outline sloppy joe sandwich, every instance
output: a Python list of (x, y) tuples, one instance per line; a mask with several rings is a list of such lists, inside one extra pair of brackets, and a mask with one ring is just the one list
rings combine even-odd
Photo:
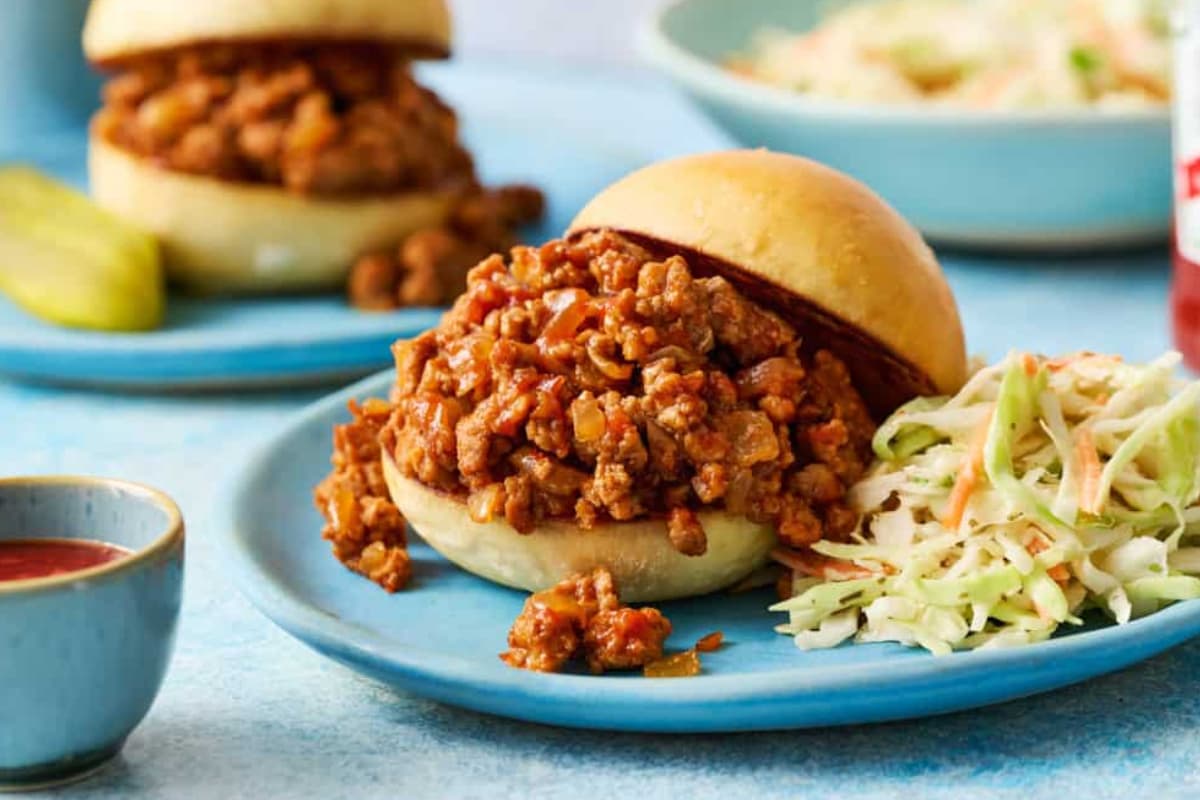
[(410, 233), (445, 221), (458, 194), (477, 185), (471, 157), (459, 141), (455, 113), (416, 80), (410, 67), (414, 59), (448, 54), (451, 22), (443, 0), (292, 0), (288, 2), (95, 0), (84, 31), (85, 52), (96, 65), (113, 73), (104, 90), (104, 105), (93, 121), (90, 139), (90, 186), (99, 203), (160, 237), (169, 274), (176, 281), (203, 290), (289, 290), (333, 286), (344, 280), (352, 262), (365, 253), (393, 248)]
[[(582, 210), (562, 239), (489, 257), (469, 272), (466, 291), (431, 332), (396, 344), (397, 380), (388, 404), (355, 422), (371, 443), (344, 447), (317, 499), (330, 521), (325, 533), (344, 562), (387, 586), (386, 556), (403, 542), (394, 531), (378, 535), (364, 520), (390, 502), (425, 540), (451, 561), (492, 581), (529, 590), (545, 590), (566, 576), (605, 566), (629, 602), (655, 601), (706, 593), (739, 582), (767, 562), (771, 550), (843, 538), (859, 523), (844, 496), (869, 463), (875, 421), (917, 394), (953, 393), (966, 377), (964, 342), (956, 306), (934, 256), (913, 228), (865, 186), (838, 172), (801, 158), (760, 151), (732, 151), (666, 161), (634, 173), (600, 193)], [(339, 526), (335, 505), (339, 492), (357, 527)], [(380, 462), (361, 475), (351, 451)], [(355, 486), (365, 487), (357, 507), (347, 498)], [(367, 565), (357, 559), (373, 546)]]

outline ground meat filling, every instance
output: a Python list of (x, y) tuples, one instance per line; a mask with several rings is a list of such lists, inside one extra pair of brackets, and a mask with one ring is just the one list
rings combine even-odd
[(407, 551), (405, 520), (392, 502), (383, 474), (379, 441), (380, 431), (391, 412), (391, 405), (381, 399), (370, 399), (360, 405), (353, 401), (349, 406), (353, 421), (334, 427), (333, 440), (332, 471), (314, 490), (314, 502), (326, 521), (321, 535), (331, 543), (334, 555), (350, 569), (363, 575), (390, 592), (398, 591), (406, 585), (411, 575), (410, 557)]
[(530, 595), (511, 629), (508, 638), (509, 650), (499, 657), (511, 666), (543, 672), (559, 672), (572, 660), (582, 658), (592, 673), (640, 668), (662, 659), (664, 642), (671, 632), (671, 623), (656, 608), (634, 608), (621, 605), (612, 575), (605, 568), (597, 568), (590, 573), (573, 575), (550, 589)]
[(783, 544), (798, 547), (849, 533), (856, 519), (843, 502), (846, 487), (863, 474), (874, 425), (843, 364), (825, 351), (804, 357), (795, 330), (779, 317), (745, 298), (722, 277), (697, 278), (681, 255), (660, 259), (617, 233), (596, 231), (573, 241), (553, 241), (539, 248), (516, 247), (508, 261), (493, 255), (469, 272), (467, 289), (435, 329), (397, 346), (396, 409), (381, 438), (403, 473), (432, 488), (462, 496), (476, 522), (502, 517), (520, 531), (529, 532), (543, 519), (573, 518), (585, 530), (605, 521), (662, 517), (675, 548), (688, 555), (704, 554), (707, 544), (697, 510), (724, 509), (775, 527)]
[(394, 249), (364, 255), (351, 267), (346, 293), (351, 304), (363, 310), (389, 310), (401, 307), (446, 305), (464, 291), (468, 270), (491, 253), (506, 251), (517, 243), (517, 228), (538, 221), (544, 211), (544, 196), (537, 188), (521, 185), (510, 185), (492, 189), (480, 189), (467, 192), (457, 200), (445, 224), (414, 231)]
[(258, 44), (213, 44), (149, 55), (129, 63), (104, 87), (104, 107), (93, 124), (98, 137), (171, 170), (230, 180), (280, 185), (299, 193), (323, 195), (354, 195), (464, 186), (476, 182), (471, 158), (458, 141), (456, 116), (437, 96), (414, 81), (407, 60), (391, 49), (363, 44)]

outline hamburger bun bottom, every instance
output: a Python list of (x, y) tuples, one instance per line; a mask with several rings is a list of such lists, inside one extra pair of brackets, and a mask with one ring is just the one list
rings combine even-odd
[(354, 260), (365, 253), (393, 247), (417, 229), (442, 223), (450, 212), (453, 192), (418, 192), (359, 198), (328, 198), (298, 195), (276, 186), (231, 182), (166, 170), (93, 136), (89, 140), (89, 171), (92, 196), (102, 207), (160, 239), (168, 279), (199, 293), (257, 293), (335, 288), (344, 282)]
[(383, 454), (383, 470), (393, 501), (417, 533), (440, 554), (464, 570), (503, 585), (532, 592), (547, 589), (569, 575), (604, 566), (611, 571), (623, 602), (656, 602), (705, 594), (730, 586), (764, 565), (776, 540), (772, 528), (724, 511), (704, 511), (697, 513), (707, 535), (707, 550), (702, 556), (685, 556), (672, 547), (662, 518), (603, 523), (588, 531), (569, 521), (545, 521), (529, 534), (521, 534), (502, 518), (479, 524), (470, 518), (466, 503), (402, 475), (389, 452)]

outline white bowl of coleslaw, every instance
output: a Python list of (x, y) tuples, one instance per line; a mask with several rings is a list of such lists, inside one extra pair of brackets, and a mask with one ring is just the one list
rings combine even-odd
[[(645, 55), (675, 80), (710, 116), (744, 144), (805, 155), (855, 175), (875, 188), (937, 244), (1019, 249), (1123, 246), (1164, 240), (1169, 233), (1171, 197), (1168, 34), (1158, 17), (1145, 17), (1159, 0), (883, 0), (862, 11), (862, 0), (823, 3), (772, 0), (675, 0), (646, 20), (639, 35)], [(939, 15), (966, 7), (973, 13), (1032, 13), (1028, 28), (1006, 27), (1007, 34), (987, 35), (999, 27), (998, 17), (966, 18), (955, 15), (948, 31), (938, 28)], [(1123, 52), (1142, 74), (1132, 78), (1112, 65)], [(1103, 23), (1131, 38), (1132, 45), (1104, 28), (1104, 39), (1090, 27)], [(848, 7), (858, 17), (842, 23), (838, 12)], [(878, 56), (880, 52), (900, 57), (899, 67)], [(1101, 16), (1076, 20), (1074, 8)]]

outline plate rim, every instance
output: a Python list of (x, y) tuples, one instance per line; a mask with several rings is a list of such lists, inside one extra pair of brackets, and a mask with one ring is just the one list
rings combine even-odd
[[(0, 301), (10, 307), (12, 315), (26, 317), (31, 324), (45, 328), (51, 336), (38, 342), (39, 352), (74, 357), (112, 353), (116, 344), (122, 357), (200, 353), (229, 355), (258, 350), (297, 349), (313, 345), (313, 339), (300, 331), (275, 330), (264, 334), (252, 333), (236, 328), (210, 332), (201, 337), (196, 330), (163, 328), (144, 332), (115, 332), (61, 327), (38, 319), (1, 296)], [(414, 306), (383, 312), (355, 311), (371, 323), (348, 335), (337, 338), (337, 342), (359, 342), (420, 326), (421, 331), (447, 309), (443, 306)], [(298, 298), (284, 295), (199, 298), (190, 296), (185, 299), (221, 304), (263, 300), (285, 302)], [(31, 353), (31, 348), (21, 346), (22, 332), (0, 330), (0, 353)], [(334, 300), (334, 293), (300, 298)]]
[[(388, 345), (397, 339), (413, 336), (433, 325), (444, 309), (412, 309), (420, 314), (409, 319), (393, 317), (390, 324), (352, 334), (285, 340), (265, 337), (260, 341), (243, 341), (231, 338), (222, 342), (176, 344), (168, 341), (147, 342), (116, 350), (107, 349), (106, 343), (89, 342), (77, 349), (64, 342), (59, 347), (46, 342), (33, 347), (13, 343), (17, 337), (0, 337), (0, 377), (27, 383), (114, 390), (177, 391), (298, 387), (354, 380), (388, 363)], [(103, 360), (103, 367), (94, 366), (95, 359)]]
[[(256, 535), (243, 523), (244, 505), (257, 490), (255, 479), (277, 451), (287, 448), (295, 437), (318, 420), (327, 420), (350, 399), (378, 393), (388, 386), (393, 372), (386, 369), (322, 398), (287, 418), (261, 441), (231, 475), (219, 493), (222, 522), (216, 527), (217, 541), (234, 584), (258, 611), (299, 641), (357, 671), (415, 693), (481, 711), (529, 720), (581, 727), (674, 732), (794, 728), (831, 724), (852, 724), (929, 715), (973, 708), (1051, 690), (1129, 666), (1200, 635), (1200, 600), (1184, 601), (1121, 627), (1115, 624), (1021, 648), (963, 652), (944, 657), (917, 655), (896, 660), (880, 684), (878, 663), (716, 675), (685, 681), (646, 681), (615, 677), (531, 673), (514, 669), (485, 673), (470, 659), (410, 646), (353, 623), (342, 621), (307, 602), (257, 561), (249, 537)], [(987, 691), (934, 704), (917, 714), (905, 711), (813, 722), (805, 719), (789, 722), (764, 714), (765, 725), (749, 720), (756, 705), (807, 701), (827, 691), (826, 699), (869, 694), (903, 684), (946, 692), (948, 681), (965, 685), (984, 677), (1017, 680), (1015, 688)], [(618, 719), (603, 710), (575, 721), (538, 711), (539, 704), (580, 704), (581, 693), (619, 682), (622, 690), (608, 711), (632, 704), (650, 707), (661, 716), (647, 720)], [(738, 706), (749, 707), (739, 715), (679, 722), (698, 708), (727, 710)], [(1111, 656), (1094, 668), (1079, 669), (1074, 657), (1100, 654)], [(1028, 674), (1053, 673), (1030, 682)], [(1068, 667), (1054, 672), (1053, 667), (1066, 661)]]

